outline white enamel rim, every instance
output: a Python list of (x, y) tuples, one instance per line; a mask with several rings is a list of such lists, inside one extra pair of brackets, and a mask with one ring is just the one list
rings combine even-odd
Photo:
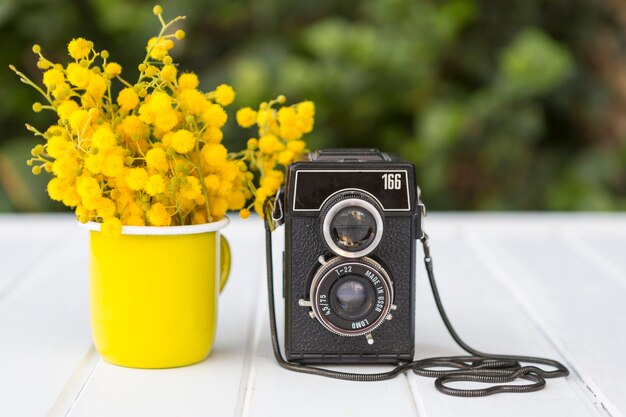
[[(172, 226), (122, 226), (122, 234), (127, 235), (185, 235), (198, 234), (218, 231), (228, 225), (230, 220), (226, 215), (225, 217), (218, 221), (209, 223), (194, 225)], [(90, 222), (83, 224), (81, 222), (81, 226), (91, 231), (99, 232), (101, 227), (102, 223), (94, 222)]]

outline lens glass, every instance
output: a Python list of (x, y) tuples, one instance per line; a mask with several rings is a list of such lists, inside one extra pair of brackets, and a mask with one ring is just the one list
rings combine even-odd
[(374, 218), (371, 213), (362, 207), (354, 206), (349, 206), (340, 210), (333, 218), (330, 225), (330, 232), (336, 244), (341, 248), (348, 251), (358, 251), (367, 247), (373, 240), (376, 234), (376, 223)]
[(338, 281), (331, 290), (331, 306), (337, 315), (347, 320), (357, 320), (367, 315), (370, 311), (374, 304), (374, 290), (371, 285), (365, 278), (355, 275), (347, 275)]

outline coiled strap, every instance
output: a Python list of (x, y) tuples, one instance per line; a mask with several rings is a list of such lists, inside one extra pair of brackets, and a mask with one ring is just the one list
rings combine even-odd
[[(497, 355), (484, 353), (472, 348), (461, 339), (451, 324), (443, 307), (435, 281), (427, 234), (421, 238), (425, 256), (424, 260), (432, 292), (440, 315), (448, 331), (457, 344), (472, 356), (435, 357), (402, 364), (387, 372), (367, 374), (340, 372), (312, 366), (287, 362), (280, 352), (276, 322), (273, 277), (272, 246), (272, 227), (270, 217), (271, 210), (266, 210), (265, 223), (267, 279), (271, 337), (275, 359), (281, 367), (292, 371), (343, 380), (367, 382), (388, 380), (408, 369), (419, 375), (435, 378), (435, 387), (444, 394), (461, 397), (478, 397), (507, 392), (528, 392), (540, 390), (546, 385), (545, 379), (569, 376), (569, 370), (558, 361), (538, 357), (511, 355)], [(486, 388), (474, 389), (463, 389), (453, 388), (445, 384), (457, 381), (466, 381), (490, 384), (497, 384)], [(524, 385), (501, 385), (521, 378), (532, 382)], [(552, 366), (555, 370), (545, 370), (536, 366), (520, 366), (524, 363)], [(272, 203), (267, 200), (266, 209)], [(431, 368), (453, 368), (444, 370)]]

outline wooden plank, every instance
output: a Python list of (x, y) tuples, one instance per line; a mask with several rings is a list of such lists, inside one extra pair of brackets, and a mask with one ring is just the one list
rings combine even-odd
[[(506, 290), (475, 255), (461, 237), (460, 230), (448, 235), (440, 225), (438, 217), (429, 221), (432, 253), (438, 285), (444, 305), (454, 326), (465, 341), (475, 348), (486, 352), (545, 356), (563, 360), (561, 356)], [(411, 374), (409, 379), (421, 416), (461, 415), (466, 416), (518, 416), (539, 415), (562, 416), (603, 416), (603, 411), (594, 406), (576, 377), (548, 381), (547, 387), (539, 392), (524, 394), (503, 394), (477, 399), (448, 397), (436, 391), (432, 380)], [(417, 279), (417, 358), (464, 354), (449, 336), (438, 315), (425, 272), (420, 261)], [(465, 388), (479, 388), (480, 384), (458, 383), (452, 385)], [(445, 228), (450, 228), (450, 221), (445, 218)], [(455, 221), (458, 226), (462, 223)]]
[(10, 239), (18, 237), (30, 237), (44, 239), (59, 239), (66, 240), (71, 237), (75, 237), (82, 234), (79, 224), (73, 215), (69, 214), (0, 214), (0, 239)]
[(565, 224), (558, 220), (551, 229), (558, 231), (548, 236), (503, 235), (499, 232), (491, 235), (472, 227), (467, 228), (468, 244), (514, 297), (524, 310), (540, 328), (543, 334), (552, 339), (552, 344), (567, 358), (575, 373), (597, 402), (613, 416), (625, 415), (626, 405), (626, 386), (620, 382), (626, 370), (626, 359), (622, 356), (626, 347), (626, 336), (623, 331), (623, 319), (626, 315), (626, 291), (622, 285), (600, 268), (598, 263), (583, 257), (566, 244), (570, 232), (580, 226), (575, 220)]
[[(14, 215), (1, 215), (0, 220), (0, 299), (11, 290), (11, 287), (17, 285), (21, 282), (18, 278), (26, 275), (34, 262), (42, 258), (59, 241), (63, 238), (63, 232), (74, 228), (75, 222), (68, 216)], [(50, 227), (50, 219), (55, 219), (54, 226)]]
[(142, 370), (119, 367), (100, 361), (88, 382), (84, 386), (68, 415), (73, 417), (82, 416), (96, 417), (101, 416), (183, 416), (187, 417), (212, 415), (221, 416), (240, 415), (248, 377), (254, 318), (258, 296), (258, 288), (262, 283), (259, 276), (263, 259), (262, 242), (262, 226), (258, 219), (243, 221), (235, 219), (224, 231), (232, 247), (232, 266), (230, 279), (220, 298), (219, 316), (215, 345), (208, 359), (199, 364), (182, 368), (161, 370)]
[(40, 241), (30, 237), (18, 237), (9, 239), (0, 237), (0, 253), (2, 254), (0, 258), (0, 301), (21, 281), (18, 278), (26, 276), (32, 267), (33, 263), (44, 255), (44, 253), (52, 249), (53, 242), (49, 241)]
[(563, 240), (566, 246), (583, 259), (586, 259), (593, 264), (609, 278), (614, 279), (618, 285), (623, 286), (626, 290), (626, 258), (624, 250), (626, 243), (626, 220), (622, 221), (615, 221), (610, 224), (604, 225), (590, 225), (586, 224), (580, 227), (573, 229), (562, 228), (563, 234)]
[(88, 319), (87, 262), (86, 232), (78, 228), (70, 217), (23, 216), (1, 216), (0, 221), (0, 251), (8, 255), (2, 259), (5, 281), (13, 284), (5, 286), (0, 302), (0, 370), (0, 390), (2, 398), (0, 402), (0, 416), (45, 416), (73, 377), (78, 377), (75, 372), (83, 363), (82, 369), (88, 371), (84, 361), (90, 350), (91, 342)]
[[(479, 349), (496, 352), (534, 354), (567, 359), (576, 374), (565, 380), (550, 381), (544, 391), (522, 395), (508, 394), (475, 400), (445, 397), (434, 390), (432, 380), (412, 375), (387, 382), (368, 384), (339, 381), (285, 372), (274, 361), (270, 348), (265, 298), (262, 228), (258, 219), (245, 223), (236, 221), (226, 230), (234, 249), (233, 276), (222, 297), (216, 345), (210, 358), (197, 366), (169, 370), (147, 371), (116, 367), (100, 361), (90, 347), (87, 310), (86, 243), (70, 217), (0, 216), (0, 246), (14, 249), (1, 260), (13, 268), (11, 283), (0, 296), (0, 415), (136, 416), (209, 415), (344, 415), (512, 415), (605, 415), (604, 406), (612, 416), (624, 415), (624, 385), (618, 376), (626, 370), (622, 362), (610, 363), (610, 357), (626, 347), (621, 328), (625, 311), (618, 305), (623, 296), (621, 253), (612, 246), (626, 243), (614, 225), (626, 225), (626, 216), (447, 215), (431, 215), (428, 222), (442, 297), (460, 334)], [(418, 357), (461, 353), (448, 337), (437, 315), (419, 259), (417, 339)], [(585, 233), (571, 237), (562, 230), (588, 230), (594, 235), (594, 255), (586, 258), (575, 237), (587, 242)], [(39, 256), (23, 257), (30, 239), (43, 244)], [(608, 234), (606, 246), (596, 246)]]

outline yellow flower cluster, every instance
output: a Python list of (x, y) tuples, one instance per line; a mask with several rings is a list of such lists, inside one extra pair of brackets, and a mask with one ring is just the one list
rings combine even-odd
[(92, 42), (82, 38), (73, 39), (68, 45), (68, 53), (72, 60), (65, 67), (44, 57), (36, 44), (32, 51), (39, 56), (38, 66), (43, 72), (43, 86), (32, 81), (12, 66), (12, 70), (27, 84), (38, 90), (47, 102), (33, 104), (33, 111), (52, 110), (59, 120), (42, 132), (27, 124), (28, 129), (46, 141), (32, 149), (32, 157), (28, 162), (35, 175), (45, 171), (53, 175), (46, 188), (52, 199), (74, 208), (79, 220), (102, 222), (102, 232), (119, 235), (123, 225), (156, 226), (196, 224), (219, 220), (229, 210), (239, 210), (242, 217), (248, 217), (252, 207), (261, 214), (264, 201), (282, 185), (284, 167), (301, 156), (307, 146), (301, 136), (313, 129), (314, 105), (309, 101), (292, 106), (274, 107), (285, 102), (283, 95), (258, 107), (257, 111), (247, 107), (237, 112), (237, 122), (244, 127), (258, 126), (258, 139), (249, 139), (246, 150), (231, 154), (222, 143), (222, 129), (229, 118), (224, 108), (233, 102), (236, 92), (224, 83), (208, 93), (200, 90), (198, 77), (194, 73), (179, 72), (169, 53), (175, 41), (185, 37), (183, 30), (168, 33), (172, 25), (184, 18), (180, 16), (167, 23), (162, 19), (162, 8), (156, 5), (153, 10), (161, 24), (160, 33), (148, 41), (144, 60), (138, 67), (140, 75), (134, 84), (122, 78), (123, 69), (118, 63), (110, 61), (108, 51), (96, 51)]
[(249, 209), (253, 207), (256, 212), (263, 217), (263, 209), (265, 201), (276, 193), (284, 180), (284, 168), (291, 163), (301, 158), (306, 149), (306, 144), (302, 139), (303, 135), (313, 130), (315, 109), (313, 102), (306, 101), (290, 106), (282, 106), (287, 99), (281, 95), (274, 100), (262, 103), (257, 110), (248, 107), (240, 109), (235, 116), (240, 126), (246, 128), (255, 126), (258, 130), (258, 137), (250, 138), (247, 143), (247, 149), (242, 152), (243, 158), (249, 165), (257, 167), (260, 174), (259, 187), (255, 187), (253, 183), (249, 185), (255, 197), (253, 203), (242, 212), (242, 216), (249, 215)]

